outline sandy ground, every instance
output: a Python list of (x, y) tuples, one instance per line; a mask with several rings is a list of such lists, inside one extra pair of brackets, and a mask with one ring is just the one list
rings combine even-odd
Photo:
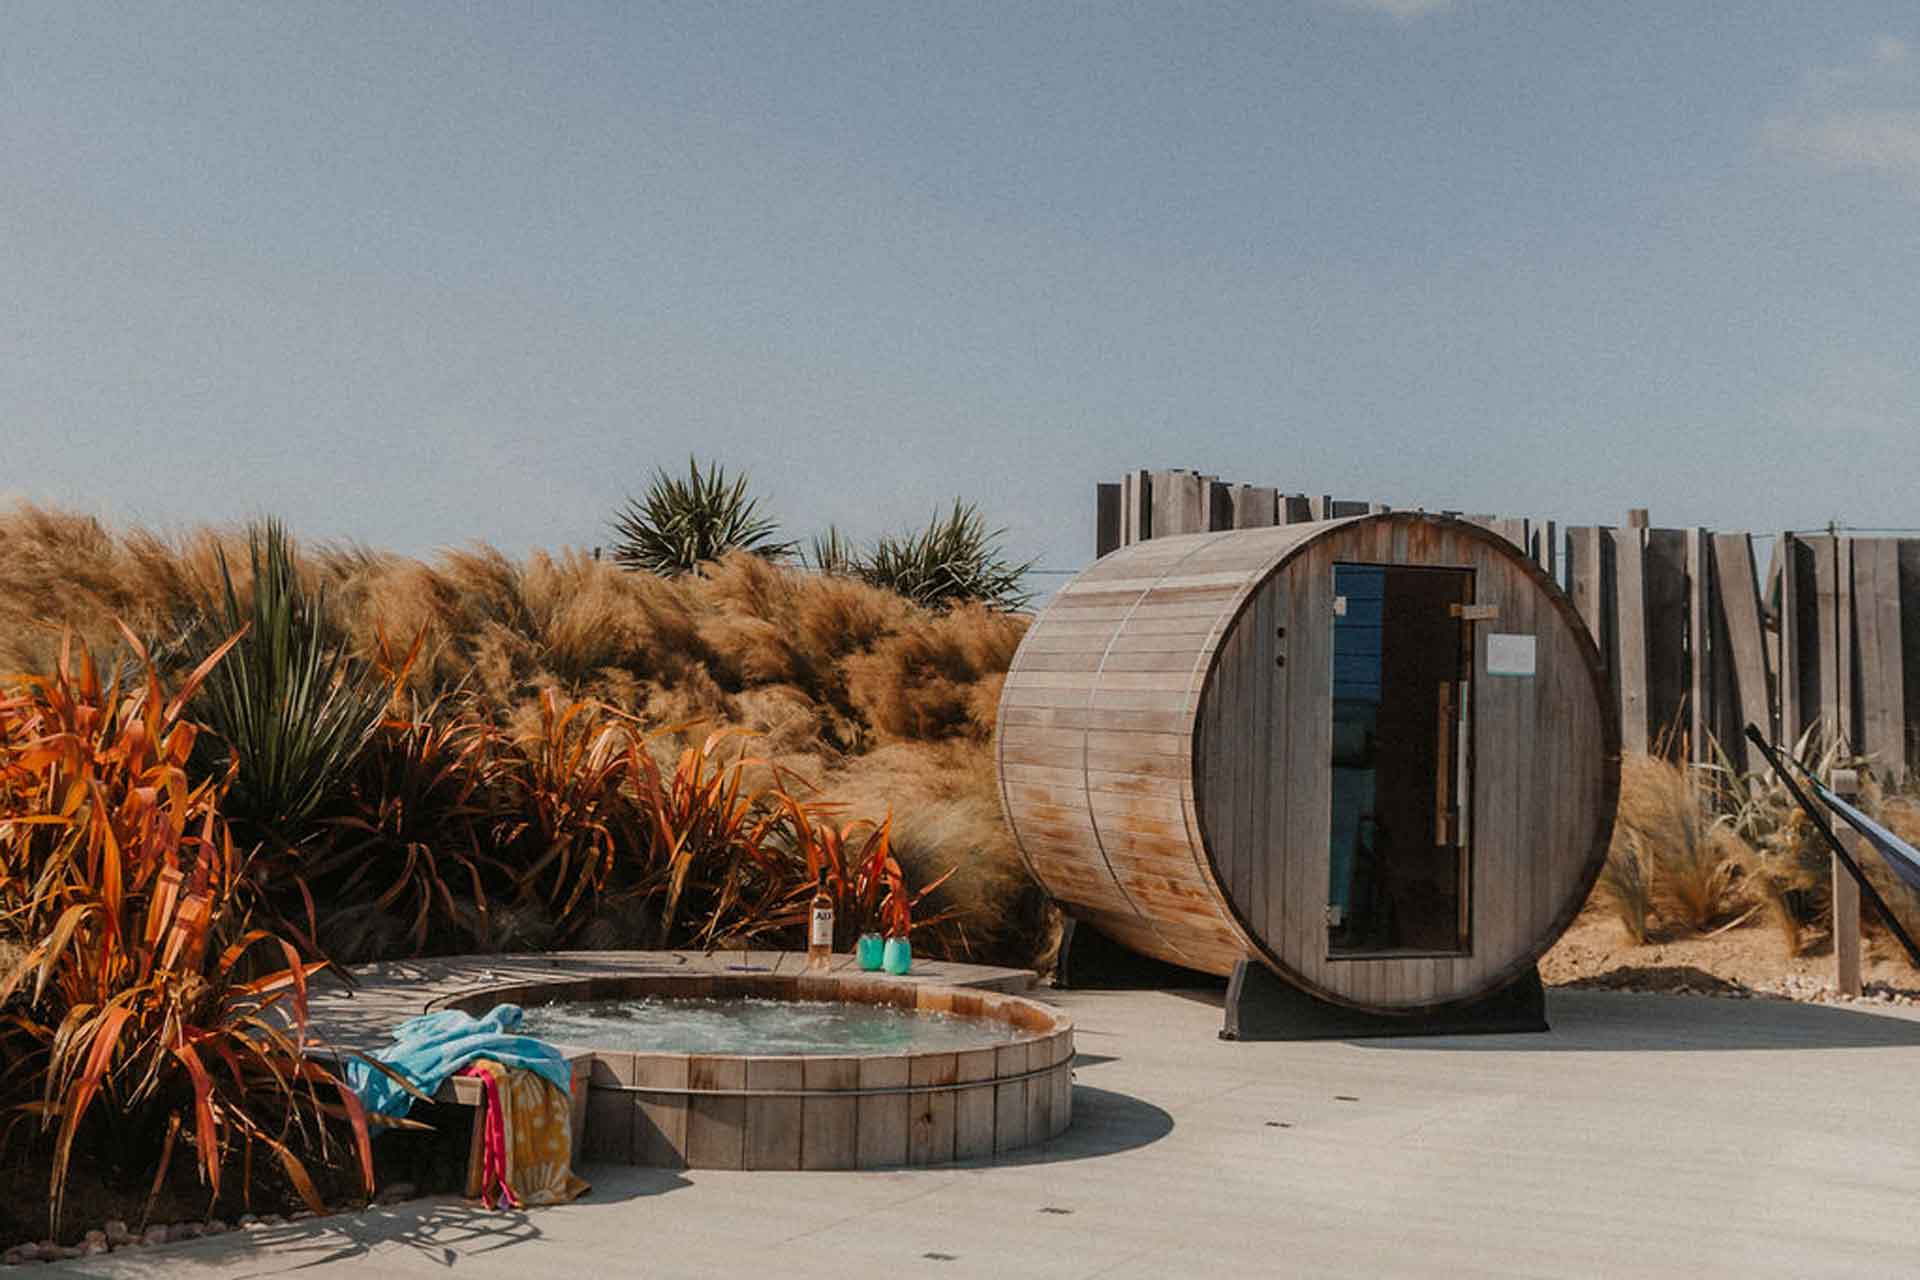
[[(1543, 980), (1550, 985), (1742, 997), (1771, 996), (1830, 1003), (1837, 998), (1833, 994), (1834, 963), (1830, 939), (1814, 936), (1803, 955), (1790, 955), (1784, 935), (1772, 924), (1755, 922), (1714, 936), (1655, 939), (1644, 945), (1631, 945), (1618, 921), (1601, 913), (1585, 913), (1540, 962)], [(1868, 936), (1863, 943), (1864, 1003), (1920, 1005), (1920, 977), (1891, 938)]]

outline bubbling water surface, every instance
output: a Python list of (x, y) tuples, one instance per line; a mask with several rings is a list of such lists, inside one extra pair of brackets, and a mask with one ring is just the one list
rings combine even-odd
[(999, 1020), (901, 1009), (890, 1005), (782, 1000), (765, 998), (685, 998), (651, 996), (632, 999), (568, 1002), (528, 1008), (521, 1032), (558, 1044), (611, 1050), (748, 1055), (848, 1055), (956, 1052), (1010, 1043), (1020, 1035), (1018, 1029)]

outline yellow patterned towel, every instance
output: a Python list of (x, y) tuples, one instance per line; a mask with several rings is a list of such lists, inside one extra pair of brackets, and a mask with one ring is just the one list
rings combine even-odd
[(571, 1154), (571, 1107), (567, 1095), (532, 1070), (510, 1069), (489, 1059), (477, 1059), (461, 1073), (479, 1076), (483, 1084), (483, 1103), (475, 1119), (476, 1137), (469, 1166), (467, 1194), (492, 1206), (496, 1187), (507, 1205), (533, 1206), (565, 1203), (590, 1190), (589, 1184), (573, 1174)]

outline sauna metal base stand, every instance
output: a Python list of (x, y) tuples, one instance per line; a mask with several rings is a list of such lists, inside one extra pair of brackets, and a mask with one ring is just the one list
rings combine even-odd
[(1162, 989), (1219, 988), (1221, 979), (1134, 953), (1090, 926), (1070, 918), (1065, 923), (1053, 981), (1055, 988), (1083, 990), (1116, 989)]
[(1529, 1033), (1547, 1031), (1543, 988), (1536, 968), (1530, 966), (1519, 979), (1479, 999), (1408, 1014), (1382, 1014), (1352, 1009), (1320, 999), (1286, 982), (1257, 960), (1241, 960), (1229, 980), (1221, 1039), (1278, 1041), (1418, 1036)]

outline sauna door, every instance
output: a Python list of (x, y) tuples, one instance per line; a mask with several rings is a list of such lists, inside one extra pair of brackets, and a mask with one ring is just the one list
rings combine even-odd
[(1463, 615), (1473, 598), (1473, 570), (1400, 565), (1335, 564), (1334, 577), (1330, 832), (1327, 919), (1329, 958), (1397, 957), (1465, 952), (1470, 943), (1467, 798), (1471, 795), (1470, 688), (1472, 624)]

